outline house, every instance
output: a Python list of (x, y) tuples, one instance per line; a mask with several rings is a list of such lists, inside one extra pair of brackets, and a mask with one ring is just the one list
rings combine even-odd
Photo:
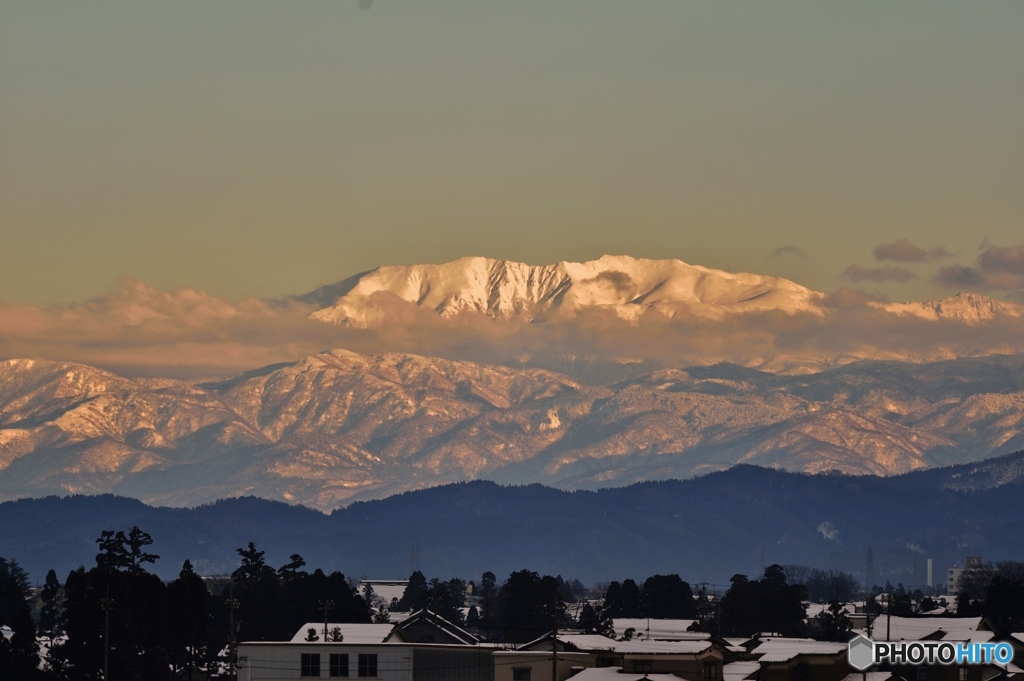
[(869, 636), (867, 629), (854, 631), (875, 641), (893, 641), (938, 640), (974, 642), (986, 642), (994, 638), (990, 623), (984, 617), (934, 617), (930, 616), (916, 617), (894, 616), (888, 617), (883, 614), (874, 619)]
[(723, 681), (751, 681), (756, 679), (760, 669), (759, 663), (755, 661), (737, 661), (727, 663), (723, 665)]
[[(636, 640), (620, 641), (603, 636), (571, 633), (559, 634), (556, 641), (550, 633), (518, 648), (517, 654), (549, 651), (547, 670), (538, 669), (539, 678), (531, 676), (531, 681), (551, 681), (550, 655), (553, 647), (558, 654), (580, 654), (573, 657), (581, 668), (597, 668), (618, 667), (626, 673), (649, 674), (672, 674), (691, 681), (720, 681), (724, 652), (720, 646), (708, 638), (679, 641)], [(504, 666), (506, 651), (495, 652), (496, 664), (496, 681), (523, 681), (513, 677), (505, 680), (499, 669), (499, 662)], [(560, 663), (558, 681), (563, 681), (563, 666), (571, 672), (573, 667), (568, 656), (565, 664)]]
[(751, 645), (749, 649), (759, 666), (757, 677), (758, 681), (843, 681), (852, 671), (847, 662), (847, 643), (821, 642), (807, 639), (787, 638), (780, 638), (757, 639), (757, 645)]
[[(245, 642), (238, 646), (238, 681), (278, 681), (286, 679), (372, 679), (380, 681), (494, 681), (494, 666), (492, 656), (495, 646), (481, 643), (469, 633), (429, 611), (419, 611), (397, 624), (338, 624), (308, 623), (289, 641)], [(327, 637), (322, 636), (326, 627)]]
[(997, 664), (993, 667), (1000, 670), (1003, 678), (1013, 681), (1024, 681), (1024, 632), (1011, 633), (1007, 641), (1013, 648), (1015, 662), (1011, 662), (1006, 664)]
[(390, 641), (416, 643), (435, 643), (461, 645), (476, 645), (480, 643), (479, 639), (461, 628), (430, 611), (425, 609), (413, 613), (403, 620), (394, 625), (384, 642)]
[(554, 658), (557, 669), (555, 678), (559, 681), (578, 676), (584, 670), (595, 667), (596, 661), (595, 656), (587, 652), (558, 651), (553, 655), (551, 651), (535, 650), (513, 650), (499, 649), (492, 652), (494, 671), (494, 681), (552, 681), (552, 659)]
[[(868, 637), (877, 642), (920, 641), (989, 642), (994, 636), (990, 624), (984, 617), (910, 617), (881, 615), (873, 623), (870, 637), (865, 629), (854, 632)], [(973, 666), (909, 665), (885, 665), (877, 671), (886, 671), (902, 678), (917, 681), (981, 681), (1002, 673), (993, 666)]]
[(614, 631), (617, 637), (622, 638), (628, 630), (632, 630), (631, 638), (642, 638), (653, 640), (671, 641), (676, 640), (690, 640), (710, 637), (705, 633), (689, 631), (695, 624), (696, 620), (680, 619), (617, 618), (613, 618), (612, 622)]

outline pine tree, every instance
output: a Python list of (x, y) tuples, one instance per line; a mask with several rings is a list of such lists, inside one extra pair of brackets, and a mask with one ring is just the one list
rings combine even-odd
[(144, 563), (154, 563), (160, 556), (146, 552), (144, 548), (153, 544), (153, 538), (137, 526), (133, 526), (127, 535), (122, 531), (104, 530), (96, 541), (99, 546), (100, 552), (96, 557), (97, 566), (101, 569), (107, 571), (126, 571), (132, 574), (139, 575), (145, 572)]
[(593, 607), (590, 603), (586, 603), (581, 610), (579, 618), (579, 626), (585, 634), (595, 634), (614, 638), (615, 634), (611, 617), (607, 614), (602, 606)]
[(62, 625), (63, 614), (62, 599), (63, 589), (53, 569), (47, 572), (43, 588), (40, 593), (41, 606), (39, 626), (40, 632), (50, 638), (51, 644), (55, 637), (59, 635)]
[(484, 628), (490, 628), (495, 626), (500, 619), (500, 614), (498, 611), (498, 601), (497, 597), (498, 591), (496, 584), (496, 576), (491, 571), (485, 571), (481, 578), (480, 609), (480, 626)]
[(408, 583), (399, 604), (400, 611), (417, 611), (427, 606), (428, 586), (427, 581), (423, 573), (417, 570), (410, 575)]
[(31, 592), (31, 587), (29, 575), (20, 565), (17, 560), (11, 559), (7, 565), (8, 572), (18, 585), (22, 592), (27, 597)]
[(305, 575), (306, 573), (299, 573), (299, 569), (306, 565), (306, 561), (298, 554), (292, 554), (290, 557), (290, 562), (278, 568), (278, 575), (285, 580), (293, 578), (299, 575)]
[(240, 586), (245, 587), (256, 583), (265, 573), (268, 568), (265, 561), (265, 551), (257, 550), (255, 542), (249, 542), (247, 548), (237, 548), (236, 553), (242, 558), (240, 566), (231, 574), (232, 580)]
[(209, 641), (210, 595), (203, 579), (196, 574), (190, 561), (186, 558), (177, 579), (167, 584), (167, 615), (172, 662), (177, 666), (191, 669), (206, 659), (209, 653)]
[(849, 641), (852, 624), (845, 611), (844, 605), (837, 597), (830, 602), (828, 609), (820, 615), (820, 619), (822, 630), (821, 638), (826, 641), (845, 642)]

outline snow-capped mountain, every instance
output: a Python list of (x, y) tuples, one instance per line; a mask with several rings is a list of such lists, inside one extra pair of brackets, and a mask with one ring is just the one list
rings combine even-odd
[(0, 499), (51, 494), (114, 492), (161, 504), (184, 505), (249, 494), (324, 508), (453, 481), (482, 478), (511, 483), (542, 482), (569, 488), (588, 488), (699, 474), (742, 462), (799, 471), (889, 474), (984, 458), (1024, 448), (1024, 358), (994, 357), (915, 365), (896, 362), (862, 362), (812, 375), (778, 376), (730, 365), (649, 372), (606, 386), (586, 385), (553, 371), (477, 364), (397, 353), (367, 355), (334, 350), (210, 383), (128, 379), (87, 365), (26, 360), (0, 361)]
[(469, 312), (497, 319), (532, 319), (547, 314), (573, 315), (586, 310), (607, 310), (626, 320), (634, 320), (651, 311), (671, 318), (684, 313), (715, 318), (738, 312), (776, 309), (791, 313), (801, 311), (817, 312), (820, 294), (783, 278), (744, 273), (737, 274), (688, 264), (676, 259), (654, 260), (609, 255), (584, 263), (564, 262), (542, 266), (478, 257), (468, 257), (438, 265), (384, 266), (307, 294), (302, 300), (323, 306), (311, 315), (320, 321), (357, 327), (370, 327), (383, 323), (386, 301), (400, 301), (436, 312), (446, 318)]
[(1000, 316), (1015, 317), (1024, 316), (1024, 305), (995, 300), (987, 296), (968, 292), (963, 292), (937, 301), (927, 301), (883, 304), (879, 305), (882, 309), (900, 315), (906, 315), (928, 320), (952, 319), (971, 324), (976, 324), (994, 319)]

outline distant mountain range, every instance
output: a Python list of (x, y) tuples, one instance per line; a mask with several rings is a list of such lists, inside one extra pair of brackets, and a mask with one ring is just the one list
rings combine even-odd
[(311, 316), (322, 321), (359, 327), (375, 326), (384, 322), (382, 303), (388, 298), (432, 310), (446, 318), (469, 313), (500, 319), (520, 318), (531, 320), (547, 314), (571, 315), (584, 310), (607, 310), (624, 319), (634, 320), (647, 313), (659, 313), (669, 318), (683, 312), (716, 318), (734, 312), (776, 309), (789, 312), (818, 311), (816, 303), (823, 295), (783, 278), (744, 273), (732, 273), (688, 264), (678, 260), (653, 260), (608, 255), (583, 263), (564, 262), (543, 266), (479, 257), (468, 257), (438, 265), (384, 266), (312, 292), (301, 299), (322, 307)]
[(942, 319), (958, 320), (968, 324), (974, 325), (1001, 317), (1009, 317), (1018, 318), (1024, 315), (1024, 306), (1008, 302), (995, 300), (987, 296), (969, 293), (959, 293), (955, 296), (936, 301), (876, 304), (881, 309), (900, 315), (907, 315), (930, 321), (936, 321)]
[[(324, 322), (361, 328), (385, 325), (395, 304), (430, 310), (445, 318), (473, 315), (499, 320), (522, 319), (530, 321), (554, 316), (569, 317), (584, 312), (606, 311), (623, 320), (636, 321), (648, 315), (670, 318), (690, 316), (720, 319), (735, 313), (772, 311), (825, 315), (823, 304), (827, 296), (783, 278), (749, 273), (733, 273), (690, 264), (674, 259), (655, 260), (606, 255), (596, 260), (579, 263), (565, 262), (541, 266), (481, 257), (468, 257), (437, 265), (382, 266), (298, 297), (303, 302), (317, 307), (310, 317)], [(877, 309), (927, 320), (954, 319), (973, 325), (1000, 316), (1024, 316), (1024, 306), (964, 292), (940, 301), (875, 304)]]
[(329, 510), (349, 502), (465, 480), (488, 479), (514, 484), (538, 482), (566, 489), (584, 489), (693, 476), (745, 463), (793, 471), (888, 475), (980, 459), (1024, 448), (1024, 356), (996, 356), (923, 364), (866, 361), (810, 375), (777, 375), (729, 365), (656, 370), (640, 362), (638, 372), (602, 386), (539, 368), (487, 365), (396, 353), (368, 355), (335, 350), (213, 382), (129, 379), (86, 365), (28, 360), (0, 361), (0, 499), (53, 494), (118, 493), (152, 503), (186, 506), (250, 494)]
[(875, 583), (924, 584), (926, 559), (933, 558), (936, 583), (944, 583), (945, 568), (963, 561), (964, 555), (982, 555), (986, 561), (1024, 558), (1024, 451), (987, 461), (890, 477), (795, 474), (744, 465), (691, 480), (639, 483), (623, 488), (570, 492), (537, 486), (502, 486), (482, 481), (448, 485), (355, 504), (327, 515), (307, 508), (253, 498), (231, 499), (193, 509), (155, 508), (130, 499), (109, 496), (50, 498), (0, 502), (0, 556), (17, 559), (40, 582), (50, 567), (62, 577), (80, 564), (93, 565), (99, 532), (137, 524), (154, 537), (153, 551), (161, 556), (154, 569), (164, 577), (174, 577), (187, 557), (205, 574), (227, 574), (239, 564), (234, 549), (254, 540), (276, 568), (297, 552), (313, 567), (378, 578), (405, 578), (416, 564), (427, 576), (477, 578), (487, 569), (502, 577), (522, 568), (594, 581), (676, 572), (689, 581), (724, 585), (734, 573), (758, 574), (763, 563), (799, 564), (849, 571), (864, 579), (867, 547), (873, 547)]

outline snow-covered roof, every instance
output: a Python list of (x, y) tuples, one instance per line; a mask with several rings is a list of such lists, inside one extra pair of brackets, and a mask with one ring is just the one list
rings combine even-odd
[[(873, 622), (871, 639), (876, 641), (925, 640), (940, 640), (985, 642), (993, 638), (993, 632), (979, 631), (982, 621), (982, 617), (912, 617), (892, 616), (887, 623), (885, 615), (876, 618)], [(866, 630), (857, 630), (857, 633), (867, 636)]]
[(760, 666), (758, 662), (754, 661), (738, 661), (723, 665), (723, 681), (743, 681), (759, 670)]
[[(824, 613), (829, 611), (831, 603), (811, 603), (805, 603), (807, 618), (813, 618)], [(841, 610), (848, 615), (856, 614), (856, 603), (842, 603)]]
[(1016, 632), (1010, 634), (1012, 638), (1013, 638), (1018, 641), (1024, 643), (1024, 632)]
[[(364, 624), (342, 623), (327, 623), (327, 630), (330, 634), (335, 628), (340, 629), (344, 643), (357, 644), (378, 644), (384, 642), (394, 628), (392, 624)], [(309, 622), (302, 626), (290, 641), (296, 643), (306, 642), (308, 630), (313, 627), (320, 642), (324, 642), (324, 622)]]
[(572, 678), (579, 681), (641, 681), (646, 678), (652, 681), (680, 681), (681, 677), (668, 673), (648, 673), (624, 672), (621, 667), (605, 667), (601, 668), (588, 668), (578, 672)]
[(800, 655), (834, 655), (847, 651), (847, 643), (822, 642), (802, 639), (773, 638), (766, 641), (753, 650), (752, 654), (758, 656), (758, 662), (776, 663), (788, 661)]
[(458, 626), (433, 612), (425, 609), (421, 609), (413, 613), (403, 620), (395, 624), (392, 631), (384, 641), (389, 641), (395, 632), (401, 632), (405, 627), (422, 620), (459, 642), (468, 645), (474, 645), (480, 641), (476, 637)]
[(386, 606), (390, 605), (392, 599), (401, 600), (409, 580), (361, 580), (357, 588), (360, 594), (364, 594), (364, 588), (367, 584), (372, 587), (374, 594), (380, 597), (384, 600)]
[(633, 628), (636, 633), (634, 637), (655, 640), (690, 640), (707, 639), (711, 636), (706, 633), (687, 631), (696, 620), (678, 619), (615, 618), (613, 618), (612, 622), (616, 635), (621, 636), (628, 628)]
[(705, 652), (712, 648), (711, 642), (707, 640), (679, 641), (643, 641), (637, 641), (621, 642), (615, 652), (630, 654), (643, 653), (656, 654), (680, 654), (693, 655)]
[(557, 640), (578, 650), (599, 651), (606, 651), (624, 654), (679, 654), (692, 655), (701, 653), (711, 648), (711, 643), (706, 640), (674, 641), (636, 640), (628, 641), (620, 641), (599, 635), (575, 634), (560, 634)]

